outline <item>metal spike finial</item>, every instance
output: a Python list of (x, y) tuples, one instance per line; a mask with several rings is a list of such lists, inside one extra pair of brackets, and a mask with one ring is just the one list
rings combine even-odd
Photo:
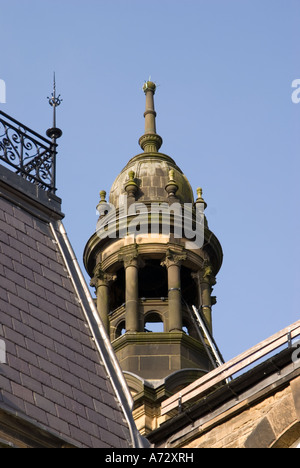
[(62, 103), (63, 99), (62, 100), (60, 93), (57, 97), (56, 94), (56, 78), (55, 73), (54, 71), (53, 78), (53, 92), (51, 93), (51, 97), (47, 97), (49, 103), (52, 108), (53, 106), (53, 127), (46, 132), (48, 136), (55, 139), (60, 137), (62, 135), (62, 131), (56, 127), (56, 107), (57, 107)]
[(58, 107), (61, 103), (63, 100), (60, 94), (57, 97), (56, 94), (56, 80), (55, 73), (54, 71), (53, 80), (53, 91), (51, 94), (51, 98), (47, 97), (49, 103), (52, 108), (53, 106), (53, 128), (56, 128), (56, 107)]

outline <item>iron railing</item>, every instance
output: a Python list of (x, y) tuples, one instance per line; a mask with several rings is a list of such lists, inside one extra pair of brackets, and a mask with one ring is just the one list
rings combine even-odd
[(0, 160), (16, 170), (15, 172), (32, 183), (37, 185), (44, 190), (56, 193), (56, 150), (57, 146), (55, 138), (50, 141), (6, 114), (0, 110)]

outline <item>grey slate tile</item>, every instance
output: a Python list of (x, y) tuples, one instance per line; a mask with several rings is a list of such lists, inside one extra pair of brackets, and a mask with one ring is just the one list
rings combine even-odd
[(44, 410), (47, 413), (49, 413), (56, 416), (57, 415), (56, 406), (53, 402), (41, 395), (37, 393), (34, 394), (34, 399), (37, 407), (40, 409)]
[(65, 436), (67, 435), (67, 436), (71, 435), (70, 432), (69, 424), (65, 421), (62, 419), (51, 414), (47, 414), (47, 418), (51, 427), (55, 427), (55, 428), (57, 431)]
[(16, 397), (23, 398), (21, 399), (32, 404), (34, 403), (34, 395), (32, 391), (22, 385), (20, 385), (14, 382), (11, 383), (12, 387), (12, 392)]
[(78, 445), (89, 447), (121, 447), (129, 445), (129, 431), (106, 375), (106, 371), (94, 344), (82, 310), (76, 299), (74, 289), (57, 246), (54, 242), (49, 225), (4, 199), (0, 198), (0, 334), (7, 342), (8, 364), (0, 367), (0, 401), (2, 406), (13, 409), (39, 423), (64, 437), (70, 438)]

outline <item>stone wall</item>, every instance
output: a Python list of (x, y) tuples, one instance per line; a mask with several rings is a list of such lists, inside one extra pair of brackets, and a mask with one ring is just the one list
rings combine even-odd
[(222, 421), (212, 420), (205, 426), (201, 428), (202, 434), (194, 435), (194, 439), (185, 445), (185, 448), (291, 448), (300, 438), (300, 376), (290, 382), (285, 388), (266, 398), (254, 405), (249, 407), (245, 402), (232, 408), (230, 414), (226, 414), (226, 421), (223, 414)]

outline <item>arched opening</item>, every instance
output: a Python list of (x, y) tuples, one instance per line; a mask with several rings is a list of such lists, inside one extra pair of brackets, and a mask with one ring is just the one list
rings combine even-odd
[(167, 271), (164, 267), (160, 265), (160, 260), (155, 260), (151, 259), (146, 261), (146, 265), (141, 269), (139, 271), (139, 298), (155, 298), (168, 297), (168, 280)]
[(189, 336), (190, 334), (189, 325), (187, 323), (183, 323), (182, 331), (187, 335)]
[(195, 330), (195, 326), (193, 323), (187, 316), (187, 314), (184, 315), (186, 316), (183, 320), (183, 324), (182, 331), (187, 335), (198, 340), (199, 340), (199, 337), (196, 328)]
[(300, 448), (300, 423), (298, 420), (297, 422), (287, 428), (287, 429), (276, 441), (272, 446), (272, 448), (289, 448), (293, 449)]
[(115, 337), (116, 339), (122, 336), (126, 333), (126, 326), (125, 321), (121, 321), (118, 325), (116, 329)]
[(155, 312), (151, 312), (145, 317), (144, 332), (160, 333), (164, 332), (164, 324), (162, 319), (159, 313)]

